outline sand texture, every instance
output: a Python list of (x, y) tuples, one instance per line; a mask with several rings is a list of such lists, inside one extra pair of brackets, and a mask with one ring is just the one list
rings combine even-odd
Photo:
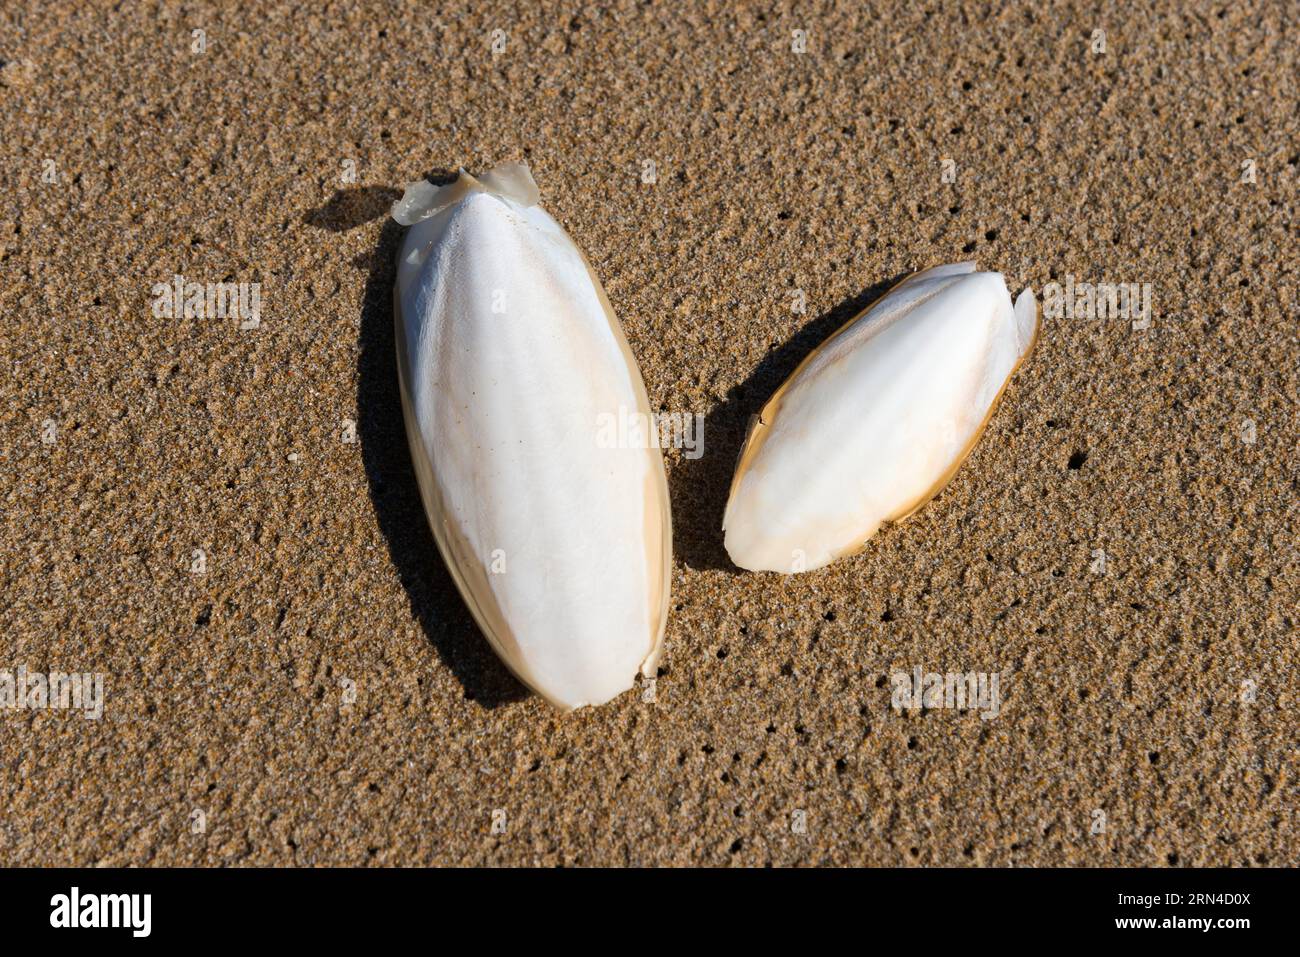
[[(51, 707), (0, 709), (0, 864), (1297, 865), (1298, 531), (1300, 15), (1294, 3), (728, 4), (382, 4), (14, 3), (0, 7), (0, 451), (0, 670), (102, 674), (103, 718)], [(432, 543), (406, 450), (393, 356), (392, 281), (400, 229), (386, 215), (406, 180), (526, 159), (548, 209), (587, 254), (626, 330), (655, 409), (705, 415), (703, 457), (667, 452), (675, 537), (672, 609), (659, 676), (602, 708), (563, 715), (522, 690), (480, 637)], [(741, 573), (722, 550), (721, 515), (747, 421), (811, 349), (904, 274), (966, 258), (1004, 273), (1012, 292), (1056, 282), (1150, 284), (1150, 318), (1052, 316), (967, 462), (937, 499), (850, 558), (801, 577)], [(893, 674), (998, 674), (1000, 711), (892, 709)], [(160, 314), (155, 285), (257, 282), (261, 321)]]

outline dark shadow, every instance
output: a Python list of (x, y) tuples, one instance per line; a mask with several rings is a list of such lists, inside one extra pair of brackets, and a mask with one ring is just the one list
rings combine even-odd
[[(492, 708), (528, 697), (528, 692), (498, 659), (471, 616), (439, 554), (426, 519), (409, 452), (396, 370), (393, 293), (396, 255), (405, 230), (387, 217), (374, 255), (354, 263), (368, 272), (362, 305), (358, 367), (357, 434), (376, 518), (416, 620), (444, 663), (462, 684), (466, 698)], [(307, 214), (305, 222), (339, 232), (387, 215), (392, 203), (402, 195), (399, 190), (370, 187), (337, 193), (327, 206)], [(439, 185), (455, 177), (441, 171), (428, 177)]]
[(304, 213), (303, 220), (306, 224), (334, 232), (344, 232), (388, 214), (392, 204), (401, 196), (401, 191), (385, 187), (360, 187), (354, 189), (338, 190), (325, 205)]
[(730, 560), (723, 545), (722, 521), (734, 471), (751, 416), (756, 415), (781, 384), (813, 350), (910, 273), (904, 273), (870, 287), (808, 323), (790, 340), (771, 351), (745, 380), (730, 391), (724, 400), (708, 413), (705, 422), (704, 455), (694, 461), (681, 456), (674, 464), (670, 477), (670, 494), (673, 505), (674, 553), (690, 568), (701, 570), (725, 570), (739, 575), (740, 571)]

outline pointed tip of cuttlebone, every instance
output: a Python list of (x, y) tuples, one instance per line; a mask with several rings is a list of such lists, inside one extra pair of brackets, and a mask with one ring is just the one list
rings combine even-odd
[(443, 186), (436, 186), (427, 180), (418, 180), (406, 184), (403, 196), (392, 205), (391, 216), (402, 226), (410, 226), (433, 215), (471, 192), (481, 191), (507, 198), (524, 207), (534, 206), (539, 200), (540, 193), (528, 166), (523, 163), (502, 163), (479, 177), (472, 176), (462, 166), (455, 181)]
[(1026, 287), (1016, 299), (1014, 305), (1014, 312), (1016, 324), (1018, 342), (1022, 356), (1028, 352), (1036, 340), (1038, 331), (1039, 320), (1036, 299), (1032, 288)]

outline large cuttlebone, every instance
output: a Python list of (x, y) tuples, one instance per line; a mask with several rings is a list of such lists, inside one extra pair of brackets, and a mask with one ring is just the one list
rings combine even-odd
[(792, 573), (814, 569), (859, 550), (883, 523), (901, 521), (926, 503), (947, 484), (982, 433), (1007, 381), (1032, 346), (1039, 326), (1033, 290), (1024, 290), (1013, 305), (1001, 273), (977, 272), (974, 262), (928, 268), (909, 277), (844, 326), (802, 362), (752, 422), (734, 477), (723, 523), (726, 550), (739, 567)]
[(475, 619), (499, 656), (523, 682), (560, 708), (604, 703), (633, 685), (638, 672), (652, 675), (660, 651), (669, 601), (671, 540), (668, 494), (661, 452), (656, 445), (612, 449), (599, 430), (609, 416), (650, 413), (646, 390), (620, 324), (585, 257), (557, 222), (538, 205), (538, 190), (526, 166), (510, 163), (476, 179), (463, 171), (449, 186), (413, 182), (392, 209), (395, 220), (411, 227), (400, 250), (395, 292), (397, 359), (407, 433), (423, 504), (440, 551)]

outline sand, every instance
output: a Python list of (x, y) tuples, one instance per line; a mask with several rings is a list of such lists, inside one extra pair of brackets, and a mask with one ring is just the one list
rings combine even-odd
[[(73, 708), (0, 709), (0, 864), (1296, 865), (1297, 839), (1297, 234), (1300, 62), (1294, 4), (912, 5), (556, 5), (489, 14), (478, 5), (346, 4), (238, 12), (231, 4), (6, 4), (0, 14), (0, 218), (3, 481), (0, 670), (101, 674), (103, 717)], [(704, 456), (667, 455), (675, 524), (674, 600), (660, 676), (602, 708), (561, 715), (521, 689), (475, 630), (426, 529), (405, 445), (393, 361), (391, 288), (398, 229), (385, 215), (405, 180), (510, 160), (530, 162), (546, 205), (590, 257), (628, 334), (656, 409), (706, 415)], [(741, 573), (722, 551), (720, 517), (746, 421), (806, 353), (902, 274), (965, 258), (1004, 272), (1011, 290), (1057, 282), (1150, 284), (1150, 326), (1120, 317), (1049, 317), (978, 447), (938, 499), (853, 558), (799, 578)], [(999, 711), (891, 708), (895, 676), (916, 670), (999, 676)], [(260, 318), (167, 316), (158, 288), (188, 282), (260, 283)]]

